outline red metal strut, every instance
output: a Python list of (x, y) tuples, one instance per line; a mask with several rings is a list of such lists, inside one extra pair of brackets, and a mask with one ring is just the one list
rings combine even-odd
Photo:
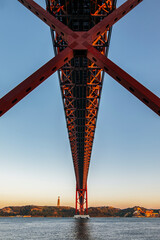
[[(62, 51), (54, 58), (32, 75), (3, 97), (0, 100), (0, 117), (2, 115), (16, 104), (23, 98), (40, 84), (44, 81), (52, 74), (59, 69), (73, 57), (73, 51), (78, 50), (87, 50), (87, 57), (90, 59), (99, 67), (114, 78), (123, 86), (142, 101), (145, 104), (157, 114), (160, 116), (160, 98), (156, 96), (130, 76), (112, 62), (114, 69), (110, 69), (110, 64), (108, 65), (107, 61), (110, 61), (105, 56), (92, 47), (92, 42), (113, 25), (142, 1), (143, 0), (129, 0), (116, 9), (99, 23), (92, 28), (87, 32), (75, 32), (70, 29), (41, 7), (32, 0), (18, 0), (38, 17), (64, 38), (68, 43), (69, 48)], [(48, 70), (47, 68), (51, 68)]]

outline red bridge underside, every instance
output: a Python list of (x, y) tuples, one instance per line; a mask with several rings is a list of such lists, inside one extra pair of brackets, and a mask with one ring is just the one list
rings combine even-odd
[[(97, 118), (98, 111), (101, 92), (103, 81), (103, 73), (101, 68), (97, 67), (95, 63), (89, 60), (86, 55), (85, 51), (78, 51), (74, 53), (74, 58), (62, 67), (59, 71), (59, 78), (67, 125), (69, 137), (73, 160), (77, 184), (76, 191), (76, 213), (84, 214), (84, 209), (87, 211), (87, 179), (91, 155)], [(98, 0), (98, 1), (83, 0), (69, 1), (65, 0), (57, 1), (56, 0), (52, 1), (47, 1), (47, 10), (59, 20), (61, 21), (74, 31), (88, 31), (112, 11), (115, 6), (115, 1), (111, 0), (107, 1)], [(102, 35), (98, 36), (93, 43), (94, 47), (103, 54), (107, 53), (109, 45), (108, 37), (111, 33), (111, 29), (108, 28)], [(60, 35), (56, 34), (51, 30), (54, 48), (56, 54), (67, 48), (67, 44)]]
[(160, 116), (160, 99), (127, 73), (107, 58), (112, 28), (112, 26), (130, 11), (139, 4), (143, 0), (128, 0), (118, 8), (115, 8), (116, 0), (74, 0), (70, 1), (64, 0), (46, 0), (47, 10), (45, 10), (32, 0), (17, 0), (21, 3), (50, 27), (55, 54), (56, 56), (35, 72), (16, 87), (0, 99), (0, 117), (5, 113), (55, 72), (58, 71), (59, 80), (61, 89), (67, 126), (76, 178), (76, 214), (83, 214), (88, 212), (87, 187), (87, 179), (97, 119), (103, 81), (104, 71), (110, 75), (114, 79), (153, 111)]

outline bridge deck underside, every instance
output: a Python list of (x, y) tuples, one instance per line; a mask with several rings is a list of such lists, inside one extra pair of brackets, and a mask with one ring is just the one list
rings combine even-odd
[[(101, 69), (97, 67), (94, 63), (87, 59), (85, 51), (77, 51), (71, 61), (63, 66), (58, 73), (59, 75), (60, 84), (65, 113), (73, 160), (76, 178), (77, 186), (78, 189), (86, 189), (87, 183), (87, 179), (95, 131), (98, 111), (103, 81), (103, 73)], [(55, 17), (75, 31), (87, 31), (90, 29), (101, 20), (110, 13), (115, 5), (116, 1), (112, 0), (100, 0), (96, 1), (90, 0), (74, 0), (70, 1), (64, 0), (46, 0), (48, 11), (55, 16)], [(105, 32), (93, 42), (93, 46), (98, 49), (101, 53), (106, 54), (109, 46), (109, 41), (111, 29)], [(66, 48), (67, 44), (60, 35), (56, 34), (51, 30), (55, 53), (56, 54)]]

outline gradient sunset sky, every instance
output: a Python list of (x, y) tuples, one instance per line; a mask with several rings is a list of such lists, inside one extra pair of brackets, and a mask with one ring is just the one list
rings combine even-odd
[[(34, 204), (41, 205), (56, 205), (58, 196), (61, 196), (61, 205), (75, 206), (75, 178), (69, 142), (61, 96), (57, 73), (55, 73), (19, 103), (0, 118), (0, 208), (5, 206)], [(98, 119), (92, 154), (88, 180), (89, 206), (111, 206), (123, 208), (138, 205), (150, 208), (160, 208), (160, 118), (125, 89), (107, 75), (105, 76)], [(0, 98), (53, 57), (53, 51), (49, 27), (40, 20), (16, 0), (3, 1), (0, 4)], [(160, 19), (160, 1), (144, 0), (141, 4), (114, 25), (109, 54), (109, 58), (160, 97), (160, 31), (159, 27)], [(37, 0), (36, 2), (45, 8), (45, 0)], [(118, 0), (118, 6), (126, 1)]]

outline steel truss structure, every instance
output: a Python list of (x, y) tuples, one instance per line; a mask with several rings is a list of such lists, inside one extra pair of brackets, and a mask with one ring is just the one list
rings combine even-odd
[(82, 214), (87, 213), (88, 209), (87, 186), (87, 179), (92, 149), (99, 105), (103, 83), (104, 71), (108, 74), (156, 113), (160, 116), (160, 98), (155, 95), (114, 63), (107, 57), (111, 34), (112, 26), (136, 6), (142, 2), (142, 0), (128, 0), (118, 8), (116, 8), (116, 1), (112, 0), (46, 0), (47, 10), (44, 9), (32, 0), (17, 0), (20, 2), (50, 27), (55, 53), (56, 56), (3, 97), (0, 100), (0, 117), (50, 76), (58, 70), (59, 79), (61, 90), (71, 149), (76, 179), (76, 213)]

